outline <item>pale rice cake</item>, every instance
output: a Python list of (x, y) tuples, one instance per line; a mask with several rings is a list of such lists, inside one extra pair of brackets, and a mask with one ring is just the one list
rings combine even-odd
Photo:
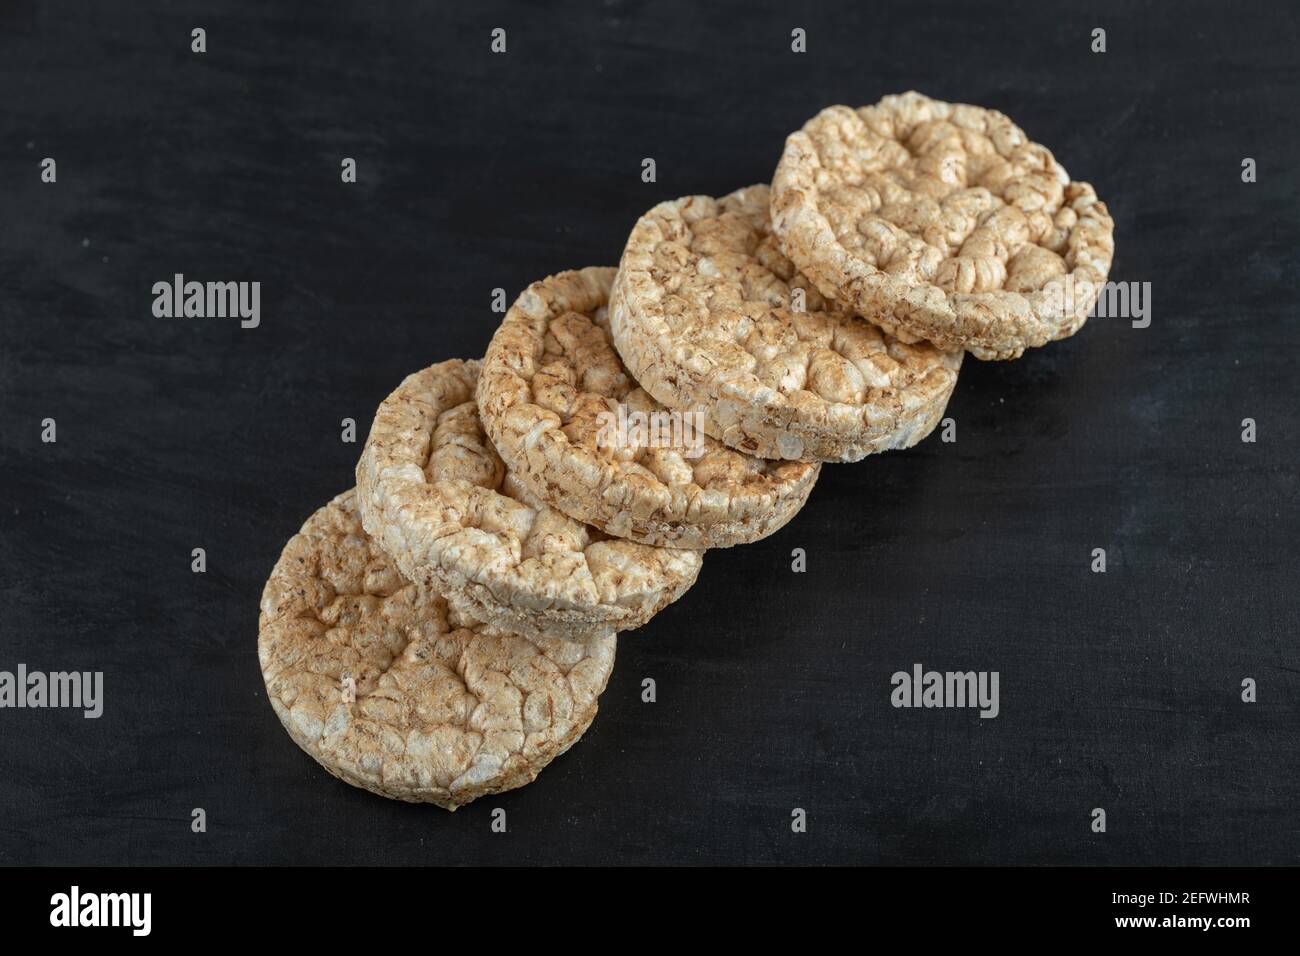
[(335, 777), (372, 792), (405, 801), (434, 803), (451, 811), (475, 798), (529, 784), (548, 763), (573, 745), (590, 724), (614, 663), (616, 639), (611, 632), (585, 643), (516, 636), (458, 615), (435, 591), (405, 580), (382, 550), (363, 531), (352, 491), (342, 494), (313, 514), (286, 546), (266, 584), (260, 606), (258, 653), (270, 703), (293, 740)]
[(956, 383), (962, 352), (943, 352), (926, 343), (905, 344), (822, 296), (779, 249), (769, 226), (769, 188), (759, 184), (717, 199), (699, 195), (661, 203), (640, 218), (629, 236), (611, 297), (609, 319), (614, 343), (626, 366), (649, 394), (671, 409), (703, 413), (706, 432), (738, 450), (761, 457), (805, 461), (856, 461), (871, 453), (915, 445), (936, 426)]
[(616, 269), (593, 267), (558, 274), (533, 284), (512, 305), (486, 352), (477, 390), (478, 406), (487, 434), (509, 468), (537, 497), (571, 517), (615, 535), (647, 544), (701, 549), (753, 542), (784, 526), (804, 504), (816, 480), (819, 464), (765, 460), (737, 451), (695, 428), (695, 420), (664, 408), (636, 383), (619, 358), (609, 334), (607, 302)]
[(1114, 249), (1113, 220), (1089, 183), (1073, 181), (1045, 146), (1034, 142), (1003, 113), (970, 105), (945, 103), (913, 92), (885, 97), (877, 105), (860, 108), (829, 106), (788, 138), (772, 182), (772, 223), (783, 250), (823, 294), (852, 308), (904, 341), (928, 340), (943, 349), (966, 349), (980, 359), (1013, 359), (1027, 349), (1072, 335), (1083, 325), (1109, 273)]
[(365, 529), (385, 549), (405, 577), (439, 591), (461, 613), (517, 633), (580, 640), (640, 626), (691, 587), (703, 562), (699, 551), (655, 547), (612, 537), (543, 504), (503, 463), (485, 434), (473, 397), (481, 363), (451, 359), (411, 375), (380, 405), (356, 470), (358, 505)]

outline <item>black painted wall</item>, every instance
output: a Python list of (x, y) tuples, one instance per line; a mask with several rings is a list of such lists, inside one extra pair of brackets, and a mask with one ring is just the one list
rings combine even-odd
[[(893, 4), (760, 11), (753, 3), (604, 3), (547, 12), (522, 4), (263, 4), (4, 3), (0, 16), (0, 524), (0, 669), (103, 670), (106, 702), (98, 721), (67, 711), (0, 710), (0, 863), (766, 862), (1235, 864), (1300, 862), (1298, 405), (1297, 174), (1300, 16), (1291, 4)], [(565, 268), (615, 263), (636, 215), (659, 200), (769, 180), (785, 135), (828, 103), (862, 104), (909, 88), (1003, 109), (1105, 198), (1117, 223), (1114, 280), (1151, 282), (1151, 327), (1096, 318), (1076, 337), (1003, 365), (967, 361), (950, 406), (959, 438), (826, 469), (808, 507), (787, 529), (756, 545), (711, 553), (694, 591), (621, 643), (619, 664), (588, 736), (529, 787), (448, 813), (386, 801), (333, 781), (290, 742), (266, 702), (255, 653), (259, 591), (282, 545), (313, 509), (350, 484), (359, 446), (339, 441), (340, 419), (356, 418), (362, 441), (375, 405), (409, 372), (439, 359), (480, 356), (496, 324), (489, 296)], [(999, 671), (1001, 715), (890, 707), (890, 674), (914, 665)], [(262, 282), (262, 324), (153, 318), (151, 285), (173, 276)], [(507, 28), (508, 53), (490, 54), (489, 30)], [(339, 182), (343, 156), (358, 159), (359, 182)], [(488, 831), (493, 807), (507, 809), (509, 833)], [(190, 29), (207, 29), (208, 52), (190, 53)], [(190, 573), (193, 547), (207, 549), (208, 573)], [(642, 678), (658, 681), (658, 703), (640, 703)], [(39, 181), (43, 157), (57, 159), (57, 184)], [(792, 28), (807, 30), (808, 53), (790, 53)], [(791, 573), (791, 549), (807, 549), (808, 572)], [(1242, 158), (1258, 161), (1258, 183), (1241, 182)], [(1090, 52), (1092, 28), (1107, 29), (1107, 52)], [(190, 832), (193, 807), (207, 810), (207, 833)], [(807, 810), (808, 833), (790, 832), (794, 807)], [(1107, 573), (1089, 571), (1095, 547), (1107, 549)], [(658, 182), (640, 181), (645, 156), (657, 159)], [(1106, 808), (1107, 833), (1090, 832), (1094, 807)], [(1241, 702), (1245, 677), (1258, 681), (1258, 703)], [(57, 420), (57, 444), (40, 441), (45, 417)], [(1258, 441), (1242, 443), (1242, 419), (1257, 421)]]

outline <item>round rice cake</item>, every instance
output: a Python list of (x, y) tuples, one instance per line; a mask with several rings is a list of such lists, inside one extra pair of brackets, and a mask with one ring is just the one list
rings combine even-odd
[(258, 653), (270, 703), (293, 740), (335, 777), (380, 795), (412, 802), (430, 802), (451, 810), (478, 797), (522, 786), (576, 742), (591, 722), (614, 663), (616, 640), (612, 632), (586, 643), (520, 637), (462, 617), (435, 592), (406, 580), (362, 528), (351, 490), (319, 509), (286, 545), (265, 586), (260, 605)]
[(904, 344), (822, 296), (781, 252), (770, 228), (768, 186), (756, 185), (717, 199), (697, 195), (659, 204), (639, 219), (629, 236), (610, 301), (609, 322), (615, 345), (626, 366), (651, 396), (672, 409), (703, 413), (705, 431), (733, 448), (759, 457), (807, 461), (856, 461), (871, 453), (915, 445), (936, 426), (956, 383), (962, 352), (942, 352), (927, 343)]
[(911, 91), (856, 110), (843, 106), (829, 106), (788, 138), (772, 182), (772, 221), (783, 250), (823, 294), (851, 307), (905, 341), (929, 340), (944, 349), (966, 349), (980, 359), (1012, 359), (1030, 348), (1072, 335), (1083, 325), (1109, 273), (1114, 249), (1113, 220), (1089, 183), (1073, 182), (1046, 147), (1034, 142), (1003, 113), (970, 105), (945, 103)]
[(757, 540), (784, 526), (805, 503), (819, 472), (820, 464), (765, 460), (735, 450), (703, 432), (694, 416), (667, 410), (636, 384), (618, 357), (609, 334), (607, 303), (616, 268), (591, 267), (559, 274), (530, 285), (507, 312), (486, 353), (477, 391), (478, 408), (488, 435), (512, 473), (540, 499), (572, 517), (612, 534), (647, 544), (698, 549), (725, 547)]
[(696, 579), (703, 559), (698, 551), (655, 547), (611, 537), (543, 504), (503, 463), (484, 432), (474, 398), (481, 363), (451, 359), (411, 375), (380, 405), (356, 470), (359, 511), (366, 531), (381, 544), (406, 578), (438, 590), (461, 613), (517, 633), (582, 640), (640, 626), (683, 594)]

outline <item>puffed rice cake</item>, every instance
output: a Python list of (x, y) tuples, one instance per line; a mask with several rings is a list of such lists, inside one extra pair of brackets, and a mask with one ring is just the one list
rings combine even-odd
[(656, 547), (610, 537), (543, 504), (505, 466), (485, 434), (473, 397), (481, 362), (449, 360), (410, 375), (380, 405), (356, 470), (358, 505), (365, 530), (388, 552), (403, 575), (440, 592), (459, 613), (511, 631), (535, 637), (556, 636), (578, 641), (640, 626), (691, 587), (703, 562), (699, 551)]
[(616, 269), (591, 267), (559, 274), (532, 284), (512, 305), (486, 352), (477, 390), (478, 407), (488, 436), (512, 473), (541, 500), (571, 517), (618, 536), (647, 544), (698, 549), (729, 546), (758, 540), (785, 525), (804, 504), (818, 476), (819, 464), (765, 460), (739, 452), (694, 428), (693, 420), (667, 410), (642, 390), (624, 367), (610, 340), (606, 305)]
[(659, 204), (641, 217), (629, 235), (611, 297), (608, 319), (616, 347), (626, 366), (649, 394), (669, 408), (703, 413), (706, 432), (734, 448), (761, 457), (793, 460), (850, 462), (883, 450), (910, 447), (926, 437), (938, 422), (956, 383), (962, 352), (942, 352), (927, 343), (905, 344), (822, 296), (779, 249), (769, 226), (769, 187), (757, 184), (719, 199), (696, 195)]
[(347, 783), (393, 799), (436, 804), (451, 811), (478, 797), (522, 786), (576, 742), (591, 722), (614, 663), (616, 639), (611, 632), (585, 643), (512, 635), (458, 615), (435, 591), (408, 581), (363, 530), (351, 490), (316, 511), (286, 545), (265, 586), (260, 605), (258, 653), (269, 700), (291, 738), (329, 772)]
[(1114, 247), (1112, 218), (1090, 184), (1072, 180), (1046, 147), (1032, 141), (1005, 114), (976, 106), (946, 103), (909, 91), (856, 110), (841, 105), (824, 109), (787, 140), (772, 182), (771, 215), (782, 249), (823, 294), (849, 306), (905, 342), (928, 340), (943, 349), (964, 349), (981, 359), (1013, 359), (1027, 349), (1072, 335), (1084, 324), (1110, 269)]

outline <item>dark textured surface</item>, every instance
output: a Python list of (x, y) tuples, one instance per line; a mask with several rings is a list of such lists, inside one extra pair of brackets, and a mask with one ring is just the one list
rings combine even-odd
[[(250, 13), (218, 3), (3, 5), (0, 78), (7, 95), (0, 156), (0, 668), (104, 670), (106, 708), (97, 722), (66, 711), (0, 710), (0, 863), (776, 862), (1291, 863), (1300, 861), (1298, 458), (1297, 174), (1300, 17), (1288, 4), (1087, 5), (1072, 12), (954, 3), (759, 15), (752, 4), (607, 4), (566, 15), (483, 4), (366, 4), (343, 16), (316, 2)], [(495, 325), (489, 295), (567, 267), (614, 263), (635, 216), (658, 200), (768, 180), (786, 133), (828, 103), (862, 104), (905, 89), (1002, 108), (1107, 200), (1118, 227), (1114, 279), (1152, 282), (1151, 328), (1096, 318), (1076, 337), (1006, 365), (967, 361), (950, 408), (960, 439), (826, 469), (804, 513), (766, 542), (708, 555), (697, 587), (620, 647), (620, 662), (589, 735), (531, 786), (450, 814), (381, 800), (332, 780), (290, 742), (266, 702), (255, 654), (258, 595), (282, 545), (313, 509), (350, 484), (358, 446), (339, 441), (339, 420), (355, 417), (363, 437), (375, 405), (406, 373), (438, 359), (481, 355)], [(913, 665), (1001, 672), (1001, 716), (890, 707), (890, 675)], [(262, 323), (153, 318), (151, 287), (172, 276), (262, 282)], [(488, 53), (493, 26), (508, 28), (508, 54)], [(359, 183), (339, 182), (341, 157), (358, 158)], [(189, 53), (191, 27), (208, 29), (208, 53)], [(1107, 28), (1109, 53), (1088, 52), (1092, 27)], [(43, 156), (58, 159), (58, 184), (38, 181)], [(808, 30), (808, 54), (788, 51), (793, 26)], [(1092, 548), (1107, 548), (1109, 572), (1089, 573)], [(208, 573), (190, 573), (191, 548), (207, 548)], [(1107, 809), (1108, 833), (1089, 832), (1091, 808)], [(1258, 160), (1259, 183), (1240, 182), (1243, 156)], [(40, 443), (42, 418), (58, 420), (58, 444)], [(490, 833), (492, 808), (507, 809), (509, 833)], [(807, 809), (808, 833), (790, 833), (791, 808)], [(1240, 702), (1243, 677), (1259, 681), (1259, 703)], [(642, 678), (657, 680), (658, 704), (640, 703)], [(207, 810), (208, 833), (191, 833), (191, 808)], [(644, 156), (657, 159), (658, 183), (640, 181)], [(807, 549), (808, 572), (790, 573), (794, 547)], [(1258, 421), (1258, 443), (1239, 440), (1244, 417)]]

